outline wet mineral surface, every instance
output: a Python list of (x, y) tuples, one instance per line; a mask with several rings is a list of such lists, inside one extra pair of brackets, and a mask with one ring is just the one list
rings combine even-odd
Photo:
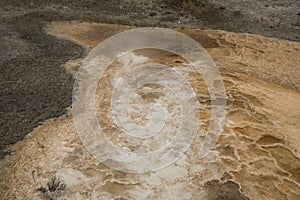
[[(209, 53), (221, 72), (227, 97), (226, 116), (224, 129), (214, 149), (204, 159), (199, 156), (199, 146), (203, 139), (202, 135), (197, 136), (186, 153), (175, 163), (158, 171), (141, 174), (127, 173), (114, 170), (98, 162), (86, 149), (80, 140), (73, 121), (72, 108), (70, 108), (67, 116), (47, 121), (11, 148), (12, 155), (1, 161), (1, 173), (0, 190), (3, 199), (42, 199), (47, 198), (66, 199), (300, 199), (300, 139), (299, 135), (300, 105), (299, 65), (300, 57), (300, 43), (292, 42), (252, 35), (209, 30), (181, 30), (186, 34), (198, 41)], [(85, 48), (88, 52), (100, 42), (112, 35), (133, 27), (104, 24), (69, 22), (52, 22), (46, 28), (48, 34), (69, 40)], [(110, 126), (110, 97), (112, 89), (112, 74), (122, 66), (122, 61), (112, 64), (99, 82), (96, 97), (97, 101), (96, 108), (99, 121), (105, 128), (108, 135), (118, 132)], [(189, 73), (189, 79), (201, 105), (201, 126), (206, 130), (210, 120), (210, 103), (208, 91), (200, 75), (196, 73)], [(181, 58), (165, 53), (156, 53), (150, 50), (133, 52), (133, 56), (126, 57), (131, 63), (141, 56), (148, 57), (156, 61), (179, 69), (184, 62)], [(56, 174), (66, 185), (66, 189), (43, 192), (36, 190), (45, 185)], [(139, 91), (140, 97), (146, 103), (161, 98), (161, 88), (154, 88), (156, 92), (145, 95), (143, 90)], [(68, 61), (64, 66), (75, 78), (82, 59)]]

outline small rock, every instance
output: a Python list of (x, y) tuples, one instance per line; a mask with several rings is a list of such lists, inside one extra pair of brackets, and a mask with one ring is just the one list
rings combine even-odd
[(152, 12), (148, 15), (152, 17), (157, 15), (157, 13), (153, 12)]

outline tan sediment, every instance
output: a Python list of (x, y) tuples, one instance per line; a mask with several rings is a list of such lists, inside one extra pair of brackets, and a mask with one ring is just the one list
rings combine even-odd
[[(230, 199), (300, 199), (300, 139), (299, 135), (300, 127), (300, 44), (252, 35), (232, 33), (222, 31), (204, 30), (180, 30), (199, 42), (209, 53), (221, 71), (226, 90), (227, 100), (227, 114), (224, 129), (214, 150), (204, 159), (199, 159), (200, 137), (196, 139), (187, 153), (175, 163), (168, 167), (156, 172), (144, 174), (133, 174), (115, 171), (99, 163), (89, 154), (80, 141), (73, 123), (72, 112), (66, 117), (47, 122), (33, 131), (25, 140), (18, 143), (12, 147), (14, 153), (2, 163), (0, 191), (4, 199), (44, 199), (43, 195), (35, 189), (43, 185), (54, 175), (60, 176), (66, 183), (67, 187), (60, 199), (204, 199), (213, 199), (217, 198)], [(69, 39), (89, 49), (110, 36), (132, 27), (102, 24), (53, 22), (46, 28), (51, 34)], [(99, 100), (98, 115), (99, 120), (107, 129), (107, 133), (114, 133), (107, 114), (111, 89), (110, 73), (106, 73), (105, 77), (100, 81), (97, 96)], [(209, 97), (203, 81), (197, 74), (191, 74), (191, 83), (203, 108), (201, 111), (202, 125), (205, 128), (209, 122)], [(135, 53), (154, 57), (161, 62), (175, 65), (181, 62), (179, 58), (155, 53), (148, 51)], [(79, 60), (65, 64), (69, 71), (75, 74), (80, 64)], [(156, 92), (151, 95), (142, 96), (145, 100), (150, 101), (159, 96)], [(119, 68), (112, 66), (110, 71)]]

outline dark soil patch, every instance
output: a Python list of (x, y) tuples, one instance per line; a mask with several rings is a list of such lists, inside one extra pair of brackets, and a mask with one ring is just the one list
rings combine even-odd
[[(1, 111), (0, 120), (1, 125), (0, 133), (1, 137), (0, 144), (0, 157), (2, 158), (5, 154), (4, 149), (10, 145), (20, 140), (35, 127), (47, 119), (60, 116), (66, 112), (65, 108), (71, 104), (71, 96), (73, 81), (72, 75), (68, 74), (61, 65), (70, 59), (83, 57), (83, 49), (80, 47), (67, 41), (60, 40), (43, 32), (43, 22), (45, 13), (30, 13), (25, 15), (2, 21), (1, 26), (2, 30), (0, 33), (0, 43), (5, 45), (0, 45), (0, 55), (4, 55), (0, 60), (0, 68), (1, 72), (0, 77), (1, 82), (0, 85), (0, 113)], [(51, 12), (46, 15), (51, 15)]]

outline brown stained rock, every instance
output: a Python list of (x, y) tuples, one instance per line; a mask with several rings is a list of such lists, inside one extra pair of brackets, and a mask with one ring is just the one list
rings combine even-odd
[(204, 187), (207, 193), (207, 197), (204, 199), (211, 200), (249, 200), (249, 199), (245, 194), (240, 191), (240, 188), (238, 184), (232, 181), (227, 181), (224, 183), (222, 183), (218, 180), (213, 180), (206, 183), (205, 183)]

